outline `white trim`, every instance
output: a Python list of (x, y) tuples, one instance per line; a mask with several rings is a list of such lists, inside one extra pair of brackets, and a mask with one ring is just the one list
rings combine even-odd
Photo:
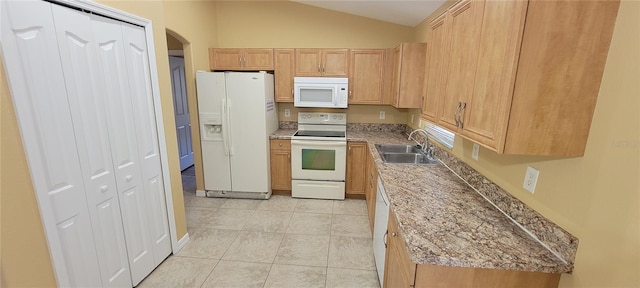
[(177, 249), (174, 249), (173, 253), (174, 255), (177, 253), (189, 242), (190, 238), (189, 234), (187, 232), (177, 243)]
[(196, 197), (206, 197), (206, 190), (196, 190)]

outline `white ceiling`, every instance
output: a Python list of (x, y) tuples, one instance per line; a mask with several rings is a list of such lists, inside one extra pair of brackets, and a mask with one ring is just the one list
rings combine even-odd
[(393, 23), (414, 27), (418, 24), (445, 2), (445, 0), (418, 0), (410, 1), (400, 0), (396, 1), (382, 0), (293, 0), (291, 1), (327, 9), (356, 15)]

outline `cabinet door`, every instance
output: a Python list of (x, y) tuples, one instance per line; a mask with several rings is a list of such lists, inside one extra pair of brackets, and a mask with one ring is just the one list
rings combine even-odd
[(295, 76), (321, 76), (321, 49), (295, 49), (296, 56), (295, 57)]
[(424, 91), (425, 98), (423, 99), (422, 110), (422, 117), (435, 123), (437, 120), (437, 109), (439, 101), (445, 94), (447, 66), (448, 60), (447, 56), (448, 48), (448, 42), (445, 23), (446, 13), (444, 13), (436, 18), (429, 24), (430, 34), (428, 43), (429, 43), (427, 55), (427, 64), (425, 76)]
[(382, 89), (384, 58), (384, 50), (378, 49), (373, 50), (351, 50), (350, 54), (349, 75), (349, 84), (350, 88), (349, 95), (349, 104), (382, 104)]
[(394, 79), (395, 63), (395, 48), (389, 48), (385, 49), (384, 58), (383, 85), (382, 105), (393, 105), (393, 99), (396, 94), (393, 89), (394, 89), (395, 77)]
[(290, 140), (271, 140), (271, 162), (270, 166), (271, 172), (271, 188), (274, 190), (291, 190), (291, 161)]
[(276, 102), (293, 102), (293, 81), (295, 65), (295, 54), (294, 49), (274, 49), (275, 67), (274, 71), (275, 77), (275, 98)]
[(399, 67), (398, 92), (398, 98), (395, 107), (398, 108), (421, 108), (423, 93), (423, 88), (426, 57), (426, 51), (427, 45), (424, 43), (403, 43), (401, 46), (402, 51), (399, 60), (401, 63)]
[(375, 219), (374, 220), (375, 213), (375, 209), (377, 194), (377, 179), (378, 175), (374, 160), (370, 151), (367, 155), (367, 180), (366, 198), (367, 209), (368, 213), (370, 226), (372, 234), (373, 235)]
[(391, 98), (391, 105), (397, 108), (398, 104), (399, 94), (401, 76), (400, 74), (402, 66), (402, 48), (399, 44), (393, 51), (392, 59), (393, 59), (392, 69), (393, 69), (392, 75), (391, 92), (390, 96)]
[(387, 240), (388, 246), (387, 245), (385, 268), (384, 287), (392, 288), (399, 287), (412, 287), (415, 282), (415, 277), (417, 265), (411, 261), (407, 251), (403, 237), (400, 231), (394, 214), (390, 212), (389, 216)]
[(441, 99), (439, 107), (439, 122), (442, 126), (456, 132), (459, 125), (457, 120), (463, 119), (457, 115), (463, 115), (464, 111), (459, 105), (464, 106), (467, 101), (467, 97), (472, 94), (474, 78), (477, 60), (480, 30), (484, 3), (483, 0), (462, 0), (448, 11), (447, 19), (451, 44), (449, 50), (449, 67), (447, 75), (446, 96)]
[(347, 77), (349, 69), (348, 70), (349, 60), (349, 49), (322, 49), (322, 65), (321, 69), (323, 77)]
[(349, 142), (348, 144), (346, 185), (346, 194), (357, 194), (364, 195), (366, 182), (365, 180), (366, 176), (366, 162), (368, 150), (366, 143), (358, 142)]
[(274, 49), (243, 49), (242, 60), (243, 70), (274, 70), (274, 61), (273, 57)]
[(210, 51), (210, 70), (240, 70), (243, 68), (242, 63), (242, 49), (225, 49), (212, 48)]
[(505, 136), (511, 104), (522, 35), (527, 7), (527, 1), (487, 1), (485, 5), (480, 44), (473, 94), (467, 102), (464, 123), (463, 135), (468, 138), (484, 145), (495, 151), (500, 151), (504, 145)]

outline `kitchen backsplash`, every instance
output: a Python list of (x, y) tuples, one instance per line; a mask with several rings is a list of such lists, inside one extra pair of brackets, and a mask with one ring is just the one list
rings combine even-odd
[[(579, 240), (574, 236), (522, 202), (468, 165), (456, 157), (446, 149), (429, 140), (429, 146), (434, 150), (434, 155), (479, 193), (505, 214), (531, 234), (533, 235), (544, 245), (565, 261), (573, 265), (578, 247)], [(412, 131), (408, 126), (406, 131)]]

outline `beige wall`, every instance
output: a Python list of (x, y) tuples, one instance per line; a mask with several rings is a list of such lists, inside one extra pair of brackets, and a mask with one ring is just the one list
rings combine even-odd
[[(391, 106), (385, 105), (351, 105), (346, 109), (339, 109), (307, 108), (299, 108), (293, 107), (293, 103), (280, 103), (278, 107), (278, 112), (280, 121), (288, 121), (297, 122), (297, 112), (327, 112), (348, 113), (347, 123), (370, 123), (405, 124), (407, 117), (407, 109), (397, 109)], [(385, 119), (379, 119), (380, 110), (385, 112)], [(285, 117), (285, 109), (290, 109), (290, 117)]]
[(388, 48), (395, 47), (398, 43), (412, 41), (415, 35), (412, 27), (398, 25), (366, 18), (319, 8), (288, 1), (217, 1), (216, 25), (218, 34), (218, 47), (223, 48), (259, 48), (263, 47), (272, 48)]
[(187, 89), (188, 102), (192, 127), (192, 145), (194, 153), (194, 162), (196, 169), (196, 185), (197, 189), (204, 189), (204, 177), (202, 168), (202, 157), (199, 143), (200, 136), (198, 127), (199, 127), (195, 80), (195, 72), (199, 70), (209, 71), (209, 59), (208, 48), (217, 46), (217, 32), (215, 28), (215, 19), (216, 3), (212, 1), (164, 1), (165, 15), (165, 22), (168, 33), (177, 38), (184, 44), (185, 74)]
[[(640, 105), (640, 1), (622, 1), (617, 20), (584, 157), (569, 159), (561, 159), (546, 157), (498, 155), (481, 147), (478, 161), (472, 160), (471, 155), (473, 143), (458, 137), (455, 142), (453, 153), (516, 197), (578, 237), (580, 241), (573, 275), (562, 274), (560, 287), (640, 287)], [(534, 195), (522, 188), (525, 171), (528, 165), (540, 170), (540, 174)]]

